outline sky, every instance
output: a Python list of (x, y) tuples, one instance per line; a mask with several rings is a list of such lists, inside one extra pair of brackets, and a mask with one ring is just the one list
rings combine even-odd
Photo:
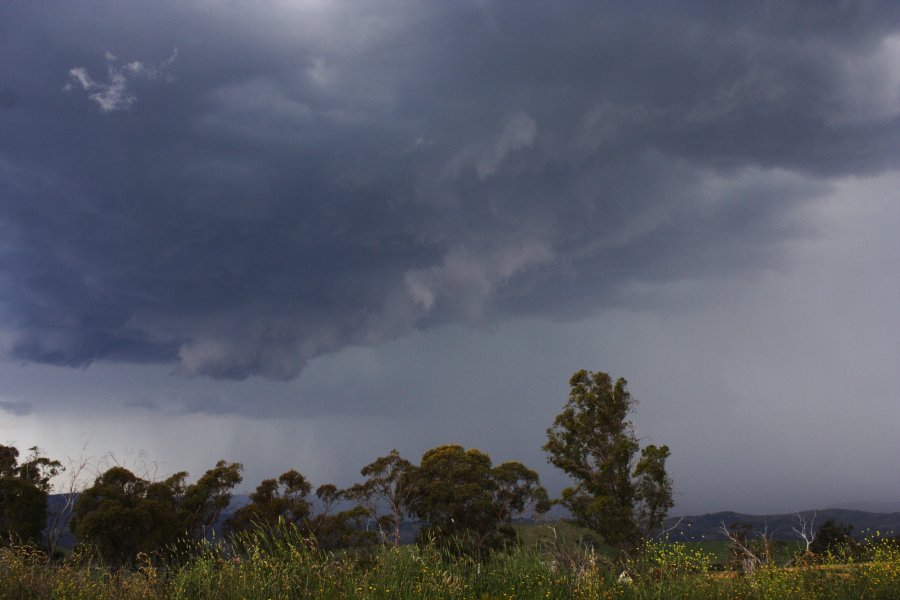
[(900, 509), (900, 197), (900, 4), (889, 1), (702, 2), (359, 2), (202, 0), (193, 2), (0, 3), (0, 443), (42, 447), (51, 457), (104, 456), (160, 475), (184, 469), (198, 476), (222, 457), (245, 464), (243, 491), (292, 467), (319, 483), (354, 484), (363, 465), (395, 448), (412, 460), (439, 444), (458, 443), (536, 468), (553, 494), (568, 482), (540, 451), (548, 428), (567, 400), (569, 376), (581, 368), (626, 378), (638, 404), (632, 419), (641, 442), (669, 445), (677, 515), (722, 510), (764, 513), (848, 505)]

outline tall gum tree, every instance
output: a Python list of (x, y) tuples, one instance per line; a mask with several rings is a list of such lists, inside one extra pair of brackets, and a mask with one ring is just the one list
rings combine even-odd
[[(365, 482), (352, 487), (350, 491), (351, 496), (363, 505), (370, 516), (376, 520), (381, 531), (383, 539), (388, 540), (395, 545), (399, 545), (401, 538), (401, 527), (403, 518), (409, 514), (415, 488), (409, 484), (409, 475), (414, 468), (411, 462), (404, 459), (395, 448), (388, 455), (378, 458), (361, 469), (361, 475), (367, 478)], [(379, 510), (382, 505), (387, 509), (388, 514), (379, 517)]]
[(569, 397), (563, 409), (547, 432), (547, 442), (543, 447), (550, 463), (567, 473), (575, 481), (574, 485), (563, 490), (560, 504), (568, 508), (577, 523), (599, 533), (607, 543), (628, 554), (639, 548), (641, 541), (661, 526), (668, 510), (672, 505), (672, 482), (665, 469), (665, 462), (669, 455), (668, 446), (647, 445), (638, 455), (640, 446), (628, 417), (635, 403), (627, 389), (627, 382), (623, 377), (614, 381), (607, 373), (581, 370), (571, 376)]

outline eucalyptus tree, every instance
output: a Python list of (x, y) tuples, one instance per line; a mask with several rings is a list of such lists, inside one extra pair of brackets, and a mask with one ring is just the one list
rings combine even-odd
[(498, 547), (515, 540), (516, 535), (512, 525), (515, 518), (526, 515), (529, 508), (533, 512), (542, 512), (548, 508), (547, 493), (540, 484), (537, 473), (517, 462), (507, 462), (493, 468), (489, 455), (476, 449), (466, 449), (459, 445), (443, 445), (424, 452), (419, 465), (408, 472), (406, 485), (412, 488), (410, 511), (425, 524), (420, 531), (420, 540), (430, 539), (478, 554), (489, 548)]
[(0, 545), (12, 542), (40, 544), (46, 521), (48, 494), (51, 488), (50, 480), (62, 470), (61, 462), (42, 456), (40, 448), (34, 447), (29, 449), (30, 453), (23, 462), (19, 463), (19, 450), (12, 446), (0, 445)]
[[(368, 515), (377, 522), (384, 539), (396, 545), (400, 544), (401, 526), (404, 518), (410, 515), (415, 489), (410, 480), (414, 465), (403, 457), (394, 449), (387, 455), (376, 459), (361, 469), (361, 475), (367, 478), (363, 483), (354, 485), (349, 491), (350, 495), (366, 509)], [(380, 514), (382, 509), (386, 510), (387, 514)]]
[(627, 389), (627, 382), (623, 377), (614, 381), (607, 373), (581, 370), (571, 376), (569, 398), (547, 433), (547, 442), (543, 447), (550, 463), (567, 473), (574, 481), (574, 485), (564, 488), (560, 503), (570, 510), (577, 524), (598, 532), (607, 543), (627, 553), (639, 547), (641, 541), (661, 526), (672, 504), (672, 481), (665, 470), (665, 463), (670, 454), (668, 446), (649, 445), (639, 452), (640, 446), (628, 417), (635, 403)]

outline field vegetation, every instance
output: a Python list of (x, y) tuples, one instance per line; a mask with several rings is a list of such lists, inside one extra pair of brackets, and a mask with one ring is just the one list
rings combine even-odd
[(852, 554), (838, 553), (815, 557), (796, 553), (787, 564), (773, 561), (747, 574), (729, 564), (729, 552), (712, 552), (709, 543), (649, 542), (636, 559), (615, 558), (614, 552), (554, 537), (553, 531), (531, 546), (520, 544), (478, 558), (451, 545), (428, 542), (398, 546), (388, 543), (363, 550), (325, 551), (292, 524), (274, 528), (249, 530), (236, 534), (229, 543), (189, 542), (171, 547), (161, 556), (140, 555), (132, 566), (112, 567), (85, 548), (58, 562), (32, 546), (0, 547), (0, 597), (5, 599), (82, 598), (170, 599), (381, 598), (490, 599), (512, 598), (733, 599), (894, 599), (900, 597), (900, 547), (895, 539), (877, 536), (853, 549)]

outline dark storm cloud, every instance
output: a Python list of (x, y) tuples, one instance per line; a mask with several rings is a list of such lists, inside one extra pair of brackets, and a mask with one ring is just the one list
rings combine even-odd
[(796, 209), (822, 193), (830, 178), (892, 170), (900, 158), (900, 45), (897, 3), (666, 3), (522, 5), (490, 2), (438, 6), (367, 4), (242, 9), (229, 3), (7, 4), (0, 8), (0, 48), (9, 66), (0, 91), (0, 352), (12, 359), (78, 366), (97, 360), (177, 363), (181, 372), (231, 378), (292, 378), (310, 359), (345, 347), (397, 338), (413, 329), (456, 320), (479, 322), (511, 315), (581, 315), (630, 300), (629, 284), (727, 276), (775, 264), (779, 247), (806, 233)]

